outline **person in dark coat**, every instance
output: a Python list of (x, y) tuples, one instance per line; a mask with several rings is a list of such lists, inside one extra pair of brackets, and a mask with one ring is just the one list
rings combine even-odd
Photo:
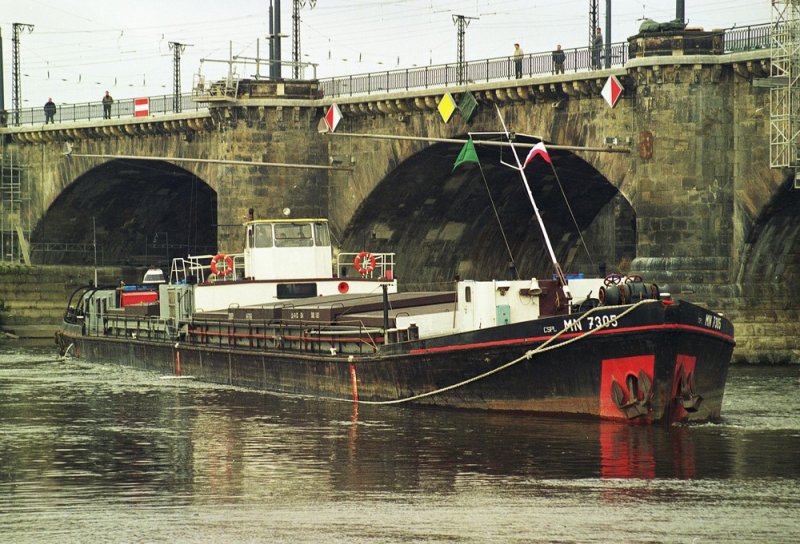
[(104, 97), (102, 98), (103, 112), (103, 119), (111, 119), (111, 107), (113, 103), (113, 99), (109, 93), (109, 91), (106, 91)]
[(49, 98), (47, 102), (45, 103), (44, 108), (45, 120), (45, 124), (54, 123), (54, 118), (56, 111), (56, 106), (52, 99), (53, 98)]
[(564, 73), (565, 53), (561, 48), (561, 44), (557, 44), (556, 49), (552, 52), (553, 72), (551, 73), (555, 74)]
[(601, 54), (603, 46), (603, 39), (602, 35), (601, 28), (597, 27), (592, 47), (592, 64), (594, 69), (601, 69)]

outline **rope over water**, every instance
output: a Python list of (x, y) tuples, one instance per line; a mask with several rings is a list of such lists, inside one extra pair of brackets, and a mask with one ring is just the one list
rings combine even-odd
[(630, 306), (599, 306), (591, 309), (583, 314), (576, 323), (591, 315), (599, 309), (627, 308), (620, 314), (613, 316), (607, 321), (571, 339), (552, 345), (551, 344), (567, 332), (574, 329), (574, 322), (567, 326), (536, 348), (525, 352), (522, 356), (476, 376), (442, 388), (403, 398), (384, 401), (372, 401), (334, 398), (330, 400), (369, 405), (390, 405), (404, 403), (439, 394), (459, 388), (481, 380), (526, 360), (530, 360), (536, 355), (572, 344), (610, 326), (614, 325), (622, 318), (644, 304), (657, 303), (657, 300), (647, 299)]

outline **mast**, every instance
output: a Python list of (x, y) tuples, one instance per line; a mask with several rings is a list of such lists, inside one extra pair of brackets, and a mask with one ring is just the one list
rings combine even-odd
[(504, 134), (511, 144), (511, 147), (516, 164), (516, 168), (519, 172), (523, 181), (530, 201), (546, 244), (547, 249), (555, 272), (563, 289), (564, 293), (568, 300), (572, 299), (565, 276), (556, 257), (547, 231), (533, 196), (526, 176), (515, 147), (504, 121), (498, 106), (495, 104), (496, 109), (502, 125)]

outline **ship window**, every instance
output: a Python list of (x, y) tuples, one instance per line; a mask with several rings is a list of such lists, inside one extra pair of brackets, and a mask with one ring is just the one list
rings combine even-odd
[(471, 287), (467, 286), (465, 288), (465, 302), (467, 302), (467, 303), (471, 302)]
[(315, 246), (330, 246), (330, 235), (327, 223), (314, 223), (315, 235)]
[(317, 296), (317, 287), (316, 283), (289, 283), (285, 284), (277, 284), (277, 298), (280, 299), (307, 298)]
[(311, 223), (275, 223), (275, 243), (276, 247), (308, 247), (313, 246), (312, 227)]
[(254, 242), (253, 247), (260, 248), (273, 247), (272, 228), (272, 224), (257, 224), (253, 226), (254, 228)]

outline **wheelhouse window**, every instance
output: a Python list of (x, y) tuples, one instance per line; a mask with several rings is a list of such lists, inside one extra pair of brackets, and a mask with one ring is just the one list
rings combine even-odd
[(275, 247), (309, 247), (314, 245), (314, 241), (312, 235), (312, 224), (308, 223), (274, 223), (275, 237)]
[(273, 245), (273, 237), (272, 224), (266, 223), (268, 224), (258, 224), (252, 225), (253, 229), (253, 242), (251, 247), (261, 248), (272, 247)]
[(315, 246), (330, 246), (330, 235), (328, 225), (327, 223), (314, 223), (315, 239)]

